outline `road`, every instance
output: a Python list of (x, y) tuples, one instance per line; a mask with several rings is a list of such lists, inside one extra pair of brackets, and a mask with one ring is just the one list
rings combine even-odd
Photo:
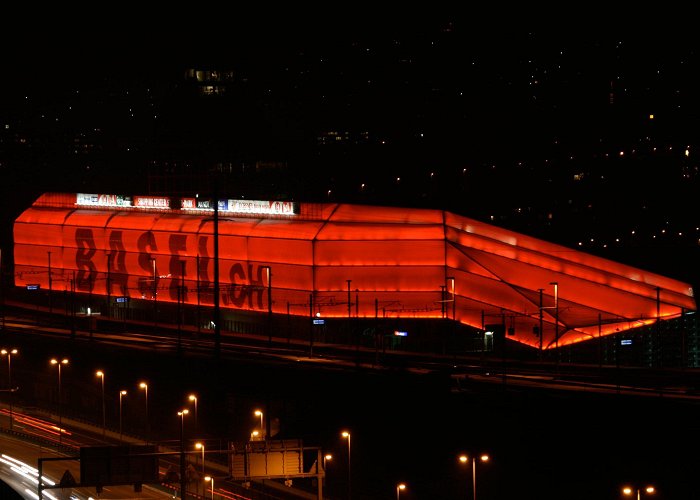
[[(451, 375), (457, 390), (465, 386), (464, 381), (475, 383), (528, 385), (548, 390), (595, 391), (647, 396), (662, 396), (671, 398), (696, 399), (700, 398), (700, 369), (670, 369), (658, 370), (616, 366), (581, 365), (514, 359), (500, 359), (492, 353), (486, 356), (481, 353), (457, 356), (428, 353), (395, 351), (381, 352), (371, 348), (331, 344), (315, 343), (312, 352), (306, 342), (290, 341), (283, 335), (269, 339), (265, 336), (234, 334), (222, 333), (221, 356), (232, 361), (240, 360), (267, 365), (301, 364), (321, 370), (370, 370), (378, 373), (403, 369), (417, 374), (441, 373)], [(77, 331), (74, 337), (69, 329), (47, 325), (46, 320), (36, 316), (32, 311), (18, 308), (5, 316), (5, 331), (34, 336), (96, 341), (104, 344), (167, 355), (185, 351), (188, 357), (208, 357), (212, 356), (213, 340), (211, 334), (199, 337), (186, 331), (181, 335), (173, 328), (160, 327), (156, 330), (149, 324), (128, 323), (128, 332), (121, 321), (103, 321), (101, 331)]]
[[(74, 479), (80, 479), (80, 468), (79, 461), (75, 459), (67, 459), (66, 455), (44, 446), (31, 443), (3, 433), (0, 441), (2, 449), (2, 453), (0, 457), (0, 478), (17, 492), (25, 499), (38, 499), (37, 491), (38, 479), (38, 459), (51, 459), (42, 462), (42, 475), (45, 484), (50, 486), (60, 484), (61, 479), (68, 470)], [(173, 497), (173, 492), (159, 486), (144, 485), (141, 492), (135, 492), (133, 486), (105, 486), (99, 496), (104, 499), (147, 498), (163, 499)], [(42, 496), (51, 500), (66, 498), (83, 500), (97, 497), (94, 487), (77, 487), (73, 488), (55, 488), (46, 489), (42, 492)]]

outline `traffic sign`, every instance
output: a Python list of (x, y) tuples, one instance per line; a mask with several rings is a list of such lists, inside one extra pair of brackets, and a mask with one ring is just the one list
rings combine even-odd
[(59, 487), (64, 488), (71, 488), (77, 485), (76, 481), (70, 470), (66, 469), (59, 483)]

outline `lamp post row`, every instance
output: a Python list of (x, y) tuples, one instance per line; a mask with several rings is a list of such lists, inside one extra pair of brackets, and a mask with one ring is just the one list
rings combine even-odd
[[(52, 358), (49, 364), (57, 366), (58, 376), (58, 402), (59, 424), (59, 442), (62, 442), (62, 367), (70, 364), (67, 358), (60, 359)], [(348, 498), (352, 499), (351, 448), (351, 432), (343, 431), (340, 435), (348, 441)], [(642, 490), (647, 494), (653, 494), (657, 491), (652, 485), (642, 488), (625, 487), (622, 491), (624, 495), (630, 496), (636, 493), (637, 500), (641, 500)], [(103, 437), (106, 429), (105, 412), (105, 372), (99, 369), (95, 374), (100, 378), (102, 393), (102, 405)], [(8, 388), (12, 391), (11, 372), (11, 358), (20, 352), (16, 349), (1, 349), (0, 355), (7, 356), (8, 362)], [(471, 499), (476, 500), (476, 469), (477, 455), (471, 455), (472, 471), (472, 492)], [(180, 417), (182, 458), (184, 459), (184, 416), (190, 413), (188, 409), (183, 409), (176, 414)], [(127, 390), (119, 390), (119, 417), (120, 443), (123, 437), (122, 418), (122, 411), (123, 397), (127, 395)], [(196, 443), (196, 449), (201, 449), (202, 457), (202, 476), (205, 472), (205, 447), (203, 443)], [(400, 500), (400, 493), (407, 488), (406, 483), (397, 483), (396, 488), (397, 500)], [(254, 415), (260, 417), (261, 433), (264, 429), (263, 411), (255, 410)], [(148, 404), (148, 384), (141, 382), (138, 386), (145, 391), (146, 401), (146, 408)], [(211, 490), (212, 500), (214, 497), (214, 477), (206, 476), (205, 481), (211, 482)], [(468, 455), (459, 455), (459, 462), (466, 464), (470, 461)], [(326, 454), (323, 458), (323, 467), (325, 471), (327, 461), (332, 460), (332, 455)], [(197, 406), (197, 396), (192, 394), (187, 398), (195, 403), (195, 419)], [(478, 456), (478, 461), (487, 462), (490, 457), (485, 454)], [(12, 406), (9, 413), (12, 420)], [(183, 460), (180, 467), (185, 466)]]
[(66, 358), (60, 359), (52, 358), (50, 361), (51, 365), (57, 366), (58, 372), (58, 403), (59, 425), (59, 443), (62, 443), (63, 428), (62, 427), (62, 401), (61, 378), (61, 367), (68, 364), (69, 360)]
[(8, 396), (10, 407), (10, 430), (14, 429), (13, 428), (13, 394), (15, 390), (12, 386), (12, 381), (11, 360), (13, 355), (17, 355), (19, 353), (18, 349), (14, 348), (12, 349), (4, 349), (0, 350), (0, 355), (7, 356), (8, 364)]

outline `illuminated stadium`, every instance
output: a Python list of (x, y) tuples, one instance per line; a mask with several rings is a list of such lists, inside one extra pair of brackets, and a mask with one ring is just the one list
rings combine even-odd
[(225, 311), (239, 310), (318, 319), (348, 318), (389, 320), (402, 318), (447, 320), (482, 330), (492, 323), (501, 324), (509, 339), (539, 349), (555, 348), (673, 318), (697, 307), (689, 284), (440, 210), (246, 200), (219, 200), (216, 208), (210, 199), (46, 193), (16, 219), (14, 226), (15, 285), (19, 287), (102, 295), (110, 300), (153, 301), (213, 307), (216, 267), (219, 272), (220, 307)]

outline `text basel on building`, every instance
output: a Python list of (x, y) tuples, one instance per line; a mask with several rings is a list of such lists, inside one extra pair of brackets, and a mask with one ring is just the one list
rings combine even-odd
[(78, 292), (172, 302), (213, 306), (214, 298), (215, 240), (218, 240), (220, 307), (224, 308), (326, 318), (443, 318), (478, 328), (503, 320), (511, 339), (534, 347), (548, 349), (615, 333), (680, 315), (697, 307), (689, 284), (439, 210), (363, 206), (343, 204), (242, 200), (204, 200), (197, 198), (45, 193), (17, 218), (14, 225), (15, 285), (39, 285), (42, 289), (69, 290), (72, 281)]

